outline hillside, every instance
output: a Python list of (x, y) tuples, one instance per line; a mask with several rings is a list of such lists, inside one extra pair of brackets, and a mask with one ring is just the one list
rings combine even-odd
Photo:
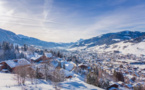
[(117, 43), (123, 41), (134, 39), (144, 35), (145, 33), (145, 32), (131, 31), (123, 31), (121, 32), (113, 33), (109, 33), (94, 37), (89, 39), (83, 40), (80, 42), (71, 46), (71, 48), (78, 47), (84, 47), (88, 48), (98, 45), (105, 45), (103, 44), (109, 45)]
[(50, 48), (57, 47), (66, 47), (72, 44), (73, 43), (62, 43), (48, 42), (37, 39), (32, 37), (28, 37), (23, 35), (17, 35), (14, 33), (13, 32), (2, 29), (0, 29), (0, 42), (6, 41), (12, 43), (20, 44), (21, 45), (25, 44), (29, 45), (33, 45), (38, 46)]
[[(45, 81), (45, 80), (38, 79), (37, 82), (37, 84), (31, 84), (31, 82), (29, 81), (27, 81), (26, 85), (22, 86), (21, 85), (17, 85), (17, 83), (14, 79), (15, 75), (14, 77), (14, 74), (12, 74), (0, 73), (0, 79), (1, 81), (0, 86), (0, 90), (24, 90), (22, 89), (27, 90), (55, 90), (54, 85), (53, 87), (53, 83)], [(61, 90), (68, 90), (72, 89), (75, 90), (104, 90), (98, 87), (96, 87), (92, 85), (90, 85), (81, 80), (79, 76), (78, 76), (76, 77), (75, 77), (71, 79), (61, 83)], [(10, 83), (7, 83), (8, 82)]]

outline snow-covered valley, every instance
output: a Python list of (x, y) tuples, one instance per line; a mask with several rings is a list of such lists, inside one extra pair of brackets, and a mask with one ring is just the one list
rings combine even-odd
[[(145, 43), (145, 39), (144, 35), (140, 32), (123, 31), (124, 32), (104, 34), (91, 39), (85, 40), (80, 40), (67, 48), (44, 48), (33, 45), (26, 45), (28, 44), (20, 45), (15, 43), (3, 42), (0, 45), (0, 61), (0, 90), (101, 90), (105, 89), (110, 90), (132, 90), (136, 88), (144, 88), (145, 76), (145, 46), (144, 48)], [(132, 36), (132, 34), (136, 35), (137, 39)], [(110, 40), (107, 43), (106, 40)], [(29, 39), (26, 37), (22, 37), (25, 38)], [(120, 35), (119, 37), (116, 35)], [(106, 37), (109, 36), (109, 38)], [(130, 32), (130, 36), (129, 33)]]

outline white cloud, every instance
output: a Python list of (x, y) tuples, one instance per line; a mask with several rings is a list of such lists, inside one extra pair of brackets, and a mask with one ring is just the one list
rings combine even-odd
[[(103, 33), (114, 32), (127, 29), (132, 30), (143, 30), (145, 22), (145, 17), (144, 19), (145, 12), (142, 12), (145, 10), (145, 6), (143, 5), (134, 6), (126, 8), (123, 7), (119, 8), (114, 9), (116, 10), (107, 11), (104, 13), (98, 16), (98, 15), (90, 17), (88, 16), (84, 16), (82, 15), (86, 13), (81, 13), (76, 10), (69, 12), (71, 10), (68, 8), (60, 7), (56, 5), (55, 5), (53, 0), (13, 0), (13, 3), (12, 0), (3, 0), (1, 1), (0, 2), (0, 24), (1, 28), (7, 29), (12, 31), (18, 34), (22, 34), (38, 38), (42, 40), (49, 41), (62, 42), (66, 42), (75, 41), (81, 38), (90, 38), (98, 35)], [(113, 5), (117, 5), (126, 1), (124, 0), (122, 1), (120, 0), (113, 3), (111, 4)], [(86, 14), (90, 12), (88, 11), (87, 10)]]

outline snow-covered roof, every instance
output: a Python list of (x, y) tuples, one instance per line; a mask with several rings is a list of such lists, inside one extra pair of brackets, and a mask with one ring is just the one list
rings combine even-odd
[(76, 65), (74, 65), (76, 64), (72, 62), (62, 61), (61, 62), (56, 60), (53, 60), (52, 62), (51, 60), (51, 64), (56, 68), (59, 64), (60, 63), (61, 63), (61, 67), (62, 69), (64, 64), (65, 66), (65, 70), (71, 71)]
[(3, 66), (1, 63), (0, 66)]
[(31, 63), (25, 59), (18, 59), (18, 65), (22, 66), (23, 65), (27, 65)]
[(8, 69), (2, 69), (1, 71), (6, 72), (4, 71), (8, 71)]
[(75, 75), (74, 74), (73, 72), (70, 72), (66, 70), (64, 70), (64, 72), (66, 77), (71, 76)]
[(127, 87), (131, 88), (134, 87), (130, 84), (126, 84)]
[(16, 67), (16, 65), (17, 63), (12, 60), (7, 60), (9, 61), (4, 61), (12, 68)]
[(63, 59), (61, 58), (57, 58), (58, 61), (61, 61)]
[(38, 55), (30, 58), (33, 60), (36, 60), (40, 58), (42, 55)]
[(124, 83), (122, 81), (118, 81), (118, 85), (119, 83), (120, 85)]
[(114, 41), (122, 41), (119, 39), (111, 39)]
[(52, 54), (50, 53), (45, 53), (44, 55), (49, 58), (53, 57), (52, 56)]
[(51, 61), (51, 64), (56, 68), (58, 66), (58, 62), (56, 60), (52, 60), (54, 61)]
[(75, 66), (76, 65), (72, 62), (68, 62), (64, 61), (66, 62), (61, 62), (62, 68), (64, 63), (65, 65), (65, 69), (69, 71), (71, 71)]
[(17, 61), (12, 60), (4, 61), (12, 68), (13, 68), (17, 66), (21, 66), (28, 65), (31, 63), (25, 59), (17, 59)]
[(85, 64), (82, 63), (77, 66), (83, 66), (81, 65), (87, 66), (89, 65)]

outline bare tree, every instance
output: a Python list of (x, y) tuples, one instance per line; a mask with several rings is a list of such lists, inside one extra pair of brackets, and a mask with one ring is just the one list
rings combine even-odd
[(44, 73), (45, 79), (47, 82), (49, 75), (48, 76), (49, 73), (49, 63), (45, 63), (44, 66)]
[(14, 70), (15, 75), (16, 73), (16, 79), (19, 85), (21, 85), (19, 84), (23, 85), (25, 84), (25, 80), (27, 75), (27, 70), (25, 66), (18, 66), (20, 67), (16, 67)]
[(30, 66), (26, 68), (27, 70), (28, 79), (29, 77), (31, 81), (31, 84), (35, 83), (34, 82), (35, 77), (36, 79), (36, 71), (34, 69), (33, 70), (31, 66)]
[(65, 76), (64, 71), (63, 69), (55, 69), (52, 73), (51, 77), (51, 81), (52, 81), (54, 85), (56, 90), (59, 90), (60, 87), (58, 87), (59, 82), (63, 82), (65, 80)]

